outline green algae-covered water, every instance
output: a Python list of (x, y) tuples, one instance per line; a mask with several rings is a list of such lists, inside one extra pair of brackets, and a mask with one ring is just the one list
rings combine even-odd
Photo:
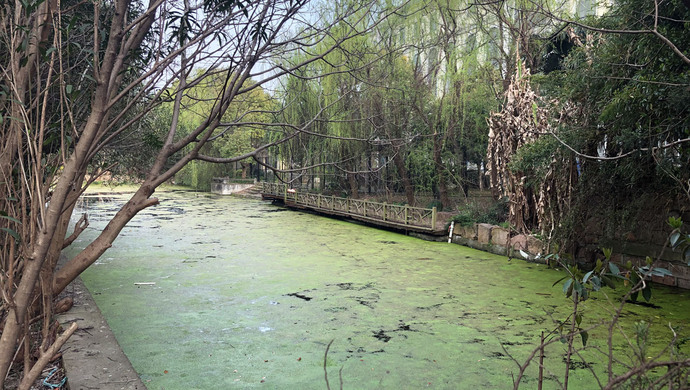
[[(328, 343), (333, 341), (327, 356), (326, 367), (331, 388), (339, 388), (339, 374), (345, 389), (508, 389), (518, 368), (510, 356), (522, 362), (538, 344), (541, 332), (553, 329), (555, 321), (567, 318), (570, 306), (559, 285), (551, 285), (564, 274), (545, 266), (514, 260), (450, 244), (431, 242), (347, 222), (284, 209), (261, 201), (183, 192), (163, 192), (160, 205), (146, 210), (134, 219), (103, 257), (82, 276), (129, 359), (149, 389), (325, 389), (324, 357)], [(689, 292), (656, 287), (653, 308), (627, 304), (623, 312), (623, 328), (629, 332), (636, 320), (651, 322), (656, 349), (669, 338), (668, 323), (687, 324), (690, 317)], [(605, 330), (595, 330), (570, 374), (570, 388), (581, 389), (597, 388), (588, 366), (601, 375), (607, 363), (596, 349), (605, 347)], [(92, 226), (74, 246), (83, 248), (127, 198), (117, 195), (105, 201), (85, 201), (77, 212), (89, 211)], [(563, 377), (566, 344), (555, 343), (546, 351), (546, 388), (557, 388)], [(583, 326), (592, 325), (612, 311), (603, 294), (586, 301)], [(524, 388), (536, 388), (536, 360), (523, 380)], [(624, 360), (629, 349), (618, 346), (616, 356)]]

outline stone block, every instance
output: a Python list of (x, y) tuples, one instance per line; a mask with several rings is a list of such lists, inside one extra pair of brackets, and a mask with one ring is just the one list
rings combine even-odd
[(491, 231), (494, 225), (482, 223), (481, 224), (477, 224), (477, 239), (480, 244), (489, 244), (491, 240)]
[(677, 287), (685, 289), (690, 289), (690, 279), (678, 278), (676, 279), (677, 285)]
[(464, 238), (471, 240), (475, 240), (476, 238), (476, 224), (473, 224), (469, 226), (460, 226), (456, 225), (454, 229), (455, 234), (456, 234)]
[[(667, 261), (660, 260), (653, 262), (653, 266), (656, 268), (664, 268), (672, 272), (673, 272), (673, 268), (672, 263), (667, 262)], [(646, 259), (644, 265), (646, 266)]]
[(652, 237), (653, 235), (651, 230), (649, 229), (639, 229), (637, 233), (637, 239), (635, 242), (643, 243), (647, 243), (652, 242)]
[(533, 236), (528, 236), (527, 239), (527, 246), (528, 252), (535, 255), (541, 253), (542, 253), (543, 244), (542, 241)]
[(515, 250), (521, 250), (526, 251), (528, 250), (527, 241), (527, 236), (523, 234), (513, 236), (510, 241), (510, 246)]
[(676, 286), (676, 278), (672, 276), (667, 275), (665, 276), (652, 276), (652, 281), (656, 283), (663, 284), (669, 286)]
[[(624, 264), (623, 261), (623, 255), (619, 253), (612, 253), (611, 258), (611, 262), (612, 262), (616, 264)], [(603, 259), (603, 255), (601, 258)]]
[(491, 242), (493, 245), (497, 245), (505, 247), (510, 247), (510, 232), (506, 229), (496, 226), (494, 226), (491, 231)]
[(627, 242), (635, 242), (638, 240), (634, 232), (629, 231), (624, 233), (624, 237)]
[(678, 278), (686, 279), (690, 279), (690, 267), (685, 263), (681, 263), (675, 262), (670, 264), (668, 269), (672, 274)]
[(502, 256), (508, 256), (510, 250), (506, 247), (507, 246), (494, 244), (495, 245), (490, 245), (489, 252), (495, 254)]
[(476, 241), (478, 238), (477, 239), (478, 233), (478, 227), (476, 223), (475, 223), (466, 229), (468, 229), (468, 238), (472, 238), (471, 239)]

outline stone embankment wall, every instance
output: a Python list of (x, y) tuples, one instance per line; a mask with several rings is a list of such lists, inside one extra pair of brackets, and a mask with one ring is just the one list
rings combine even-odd
[[(470, 226), (465, 226), (455, 225), (451, 237), (452, 242), (458, 244), (501, 255), (518, 258), (531, 261), (535, 261), (544, 263), (546, 261), (539, 259), (535, 259), (536, 255), (544, 253), (544, 245), (541, 240), (533, 236), (527, 235), (517, 235), (511, 237), (510, 233), (507, 229), (494, 225), (482, 223), (478, 223)], [(532, 256), (525, 258), (520, 252), (521, 250)]]
[[(508, 230), (498, 226), (487, 224), (474, 224), (470, 226), (455, 225), (450, 235), (452, 242), (458, 244), (501, 255), (544, 263), (546, 262), (543, 258), (548, 249), (541, 240), (533, 236), (524, 234), (512, 236)], [(636, 265), (645, 265), (647, 255), (656, 260), (654, 266), (668, 269), (674, 275), (663, 277), (653, 277), (654, 282), (686, 289), (690, 289), (690, 268), (681, 259), (681, 254), (666, 248), (660, 256), (662, 246), (625, 241), (612, 242), (601, 247), (611, 247), (614, 253), (612, 257), (612, 262), (622, 264), (630, 261)], [(524, 252), (530, 256), (523, 256), (520, 251)]]
[[(595, 260), (600, 247), (613, 249), (613, 262), (625, 264), (629, 261), (636, 265), (646, 265), (646, 257), (655, 260), (654, 266), (668, 269), (673, 275), (662, 278), (656, 277), (653, 281), (690, 290), (690, 268), (682, 259), (682, 253), (664, 246), (672, 230), (668, 223), (668, 217), (680, 218), (685, 221), (684, 228), (685, 233), (690, 225), (690, 209), (685, 197), (673, 198), (650, 195), (628, 204), (620, 204), (618, 209), (592, 207), (579, 222), (582, 227), (574, 239), (578, 244), (574, 251), (576, 259), (591, 263)], [(591, 199), (591, 204), (606, 204), (602, 199)]]

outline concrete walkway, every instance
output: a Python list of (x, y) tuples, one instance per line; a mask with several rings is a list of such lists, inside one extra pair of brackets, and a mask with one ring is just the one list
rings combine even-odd
[(79, 277), (65, 290), (67, 295), (73, 297), (74, 305), (72, 309), (58, 317), (61, 324), (77, 321), (79, 328), (63, 347), (63, 360), (68, 379), (67, 383), (71, 390), (145, 390), (146, 388), (133, 368), (130, 362), (123, 352), (96, 304)]

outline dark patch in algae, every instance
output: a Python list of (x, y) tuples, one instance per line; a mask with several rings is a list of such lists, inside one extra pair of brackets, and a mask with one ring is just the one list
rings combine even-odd
[[(407, 324), (401, 320), (397, 328), (393, 330), (385, 330), (381, 329), (372, 333), (374, 333), (373, 337), (384, 342), (388, 342), (393, 337), (387, 333), (408, 331), (411, 332), (419, 332), (413, 329)], [(404, 338), (407, 338), (407, 335), (403, 335)]]
[(361, 299), (357, 299), (356, 301), (360, 304), (370, 308), (372, 309), (376, 308), (374, 306), (374, 303), (376, 303), (376, 301), (368, 301)]
[[(570, 368), (571, 369), (575, 370), (582, 369), (591, 369), (593, 364), (595, 363), (591, 362), (585, 362), (573, 360), (572, 361), (573, 357), (571, 357)], [(565, 356), (563, 356), (562, 360), (564, 364), (568, 361), (567, 360)]]
[(386, 334), (384, 330), (380, 330), (376, 332), (375, 331), (373, 337), (381, 341), (386, 342), (390, 341), (392, 337)]
[(647, 307), (655, 309), (661, 309), (662, 307), (653, 303), (647, 302), (638, 301), (626, 300), (626, 303), (640, 306)]
[(490, 357), (497, 358), (506, 358), (506, 355), (500, 352), (491, 352), (490, 355)]
[(288, 293), (290, 294), (285, 294), (285, 296), (291, 296), (307, 301), (309, 301), (313, 299), (313, 297), (310, 297), (303, 294), (297, 293)]

